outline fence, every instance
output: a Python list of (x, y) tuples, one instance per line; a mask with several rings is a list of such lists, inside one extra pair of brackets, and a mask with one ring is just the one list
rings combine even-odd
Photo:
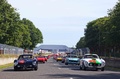
[(89, 54), (90, 53), (90, 49), (86, 47), (86, 48), (77, 49), (73, 50), (72, 54), (75, 54), (79, 57), (81, 57), (85, 54)]
[(24, 49), (12, 46), (3, 44), (0, 44), (0, 54), (23, 54), (23, 51)]

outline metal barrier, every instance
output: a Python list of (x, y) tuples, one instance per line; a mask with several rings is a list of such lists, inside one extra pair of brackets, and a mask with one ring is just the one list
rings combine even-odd
[(3, 44), (0, 44), (0, 54), (23, 54), (24, 49), (12, 46)]

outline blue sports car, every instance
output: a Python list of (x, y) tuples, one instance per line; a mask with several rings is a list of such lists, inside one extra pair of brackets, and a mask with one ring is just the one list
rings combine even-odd
[(30, 68), (36, 70), (38, 69), (38, 60), (37, 62), (36, 58), (34, 58), (32, 54), (22, 54), (24, 55), (20, 55), (17, 60), (14, 60), (14, 69), (15, 71), (21, 69), (25, 69)]
[(74, 64), (79, 65), (80, 63), (80, 59), (75, 55), (69, 55), (71, 56), (67, 56), (65, 60), (65, 65), (72, 64)]

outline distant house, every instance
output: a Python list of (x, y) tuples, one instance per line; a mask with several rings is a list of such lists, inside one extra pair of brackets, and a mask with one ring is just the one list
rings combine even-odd
[(89, 54), (90, 53), (90, 49), (86, 47), (87, 48), (82, 48), (73, 50), (73, 51), (70, 53), (75, 54), (79, 56), (83, 56), (85, 54)]
[(45, 53), (49, 52), (54, 53), (64, 53), (69, 52), (69, 48), (65, 45), (41, 45), (33, 50), (35, 51), (33, 52), (38, 53)]

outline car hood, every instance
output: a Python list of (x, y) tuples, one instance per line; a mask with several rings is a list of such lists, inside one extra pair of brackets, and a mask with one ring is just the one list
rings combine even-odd
[(76, 60), (76, 61), (80, 59), (78, 58), (66, 58), (69, 60)]
[(33, 62), (33, 60), (31, 59), (21, 59), (23, 60), (18, 60), (20, 61), (29, 62)]
[(86, 58), (88, 59), (82, 59), (85, 61), (89, 63), (93, 63), (100, 64), (102, 63), (101, 59), (95, 58), (97, 59)]

